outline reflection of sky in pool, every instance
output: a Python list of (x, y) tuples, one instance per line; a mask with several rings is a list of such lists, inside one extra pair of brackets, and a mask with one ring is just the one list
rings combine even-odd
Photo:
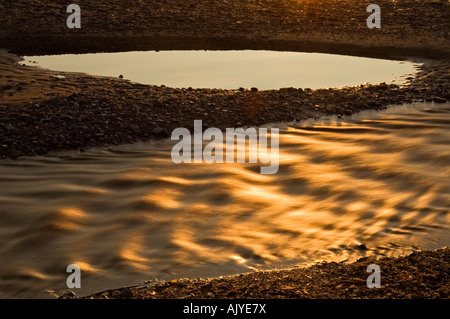
[[(327, 54), (267, 51), (179, 51), (103, 53), (75, 55), (41, 56), (25, 57), (26, 63), (30, 65), (37, 65), (50, 69), (61, 71), (83, 72), (96, 75), (117, 77), (122, 74), (125, 79), (145, 84), (164, 85), (174, 87), (213, 88), (236, 89), (240, 87), (256, 87), (260, 89), (278, 89), (283, 87), (316, 88), (351, 86), (367, 83), (377, 84), (383, 82), (401, 84), (404, 80), (403, 76), (416, 72), (413, 63), (405, 62)], [(35, 60), (38, 64), (30, 62)]]

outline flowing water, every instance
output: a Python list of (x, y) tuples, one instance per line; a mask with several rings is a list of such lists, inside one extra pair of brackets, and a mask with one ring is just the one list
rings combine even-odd
[(102, 53), (73, 55), (25, 56), (25, 63), (29, 65), (38, 65), (49, 69), (61, 71), (81, 72), (97, 75), (117, 77), (122, 74), (126, 79), (144, 84), (165, 85), (172, 87), (215, 88), (231, 89), (256, 87), (260, 89), (278, 89), (284, 87), (322, 88), (360, 85), (362, 83), (373, 83), (390, 82), (400, 84), (413, 73), (418, 65), (407, 61), (395, 61), (328, 54), (293, 52), (261, 51), (248, 50), (240, 51), (181, 51)]
[[(318, 260), (351, 261), (363, 256), (396, 256), (418, 249), (432, 249), (449, 245), (450, 197), (450, 104), (416, 104), (390, 108), (382, 112), (366, 112), (342, 119), (332, 117), (315, 121), (276, 125), (280, 130), (280, 169), (277, 175), (260, 175), (258, 164), (174, 164), (171, 160), (170, 151), (175, 142), (169, 140), (90, 150), (84, 153), (72, 152), (0, 161), (0, 262), (0, 297), (52, 297), (51, 291), (61, 292), (66, 289), (66, 267), (74, 262), (82, 268), (82, 289), (76, 291), (80, 295), (156, 278), (167, 280), (182, 277), (213, 276), (311, 263)], [(368, 250), (359, 249), (363, 243)]]

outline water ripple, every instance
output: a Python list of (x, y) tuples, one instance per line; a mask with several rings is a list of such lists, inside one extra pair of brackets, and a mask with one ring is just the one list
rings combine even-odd
[(391, 108), (382, 112), (367, 112), (343, 119), (335, 118), (280, 125), (280, 169), (278, 175), (268, 176), (259, 174), (259, 166), (254, 164), (175, 165), (171, 161), (170, 153), (172, 142), (154, 143), (139, 143), (107, 149), (94, 149), (84, 153), (72, 152), (0, 162), (0, 209), (2, 216), (0, 223), (0, 260), (0, 297), (53, 297), (45, 290), (64, 291), (67, 265), (77, 263), (83, 270), (83, 294), (115, 286), (128, 285), (155, 277), (166, 278), (193, 276), (212, 276), (312, 262), (316, 260), (350, 260), (369, 255), (398, 255), (418, 248), (431, 249), (449, 244), (450, 172), (450, 105), (416, 104)]

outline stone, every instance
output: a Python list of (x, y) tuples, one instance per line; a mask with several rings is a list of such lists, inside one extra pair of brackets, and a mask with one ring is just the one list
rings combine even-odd
[(132, 291), (128, 288), (123, 288), (120, 292), (120, 297), (123, 298), (129, 298), (133, 297), (133, 295)]
[(170, 136), (166, 129), (159, 127), (157, 127), (152, 130), (152, 134), (159, 137), (168, 137)]
[(132, 124), (131, 123), (130, 128), (131, 130), (137, 133), (140, 131), (140, 127), (138, 125)]
[(61, 297), (61, 298), (66, 299), (74, 298), (77, 295), (72, 291), (68, 291), (64, 293)]
[(434, 97), (433, 100), (435, 103), (446, 103), (446, 99), (438, 97)]
[(20, 151), (13, 148), (11, 148), (9, 152), (10, 156), (13, 158), (17, 158), (21, 156), (23, 154)]
[(360, 245), (357, 245), (357, 248), (361, 250), (367, 250), (369, 249), (365, 246), (367, 245), (362, 244), (358, 244)]

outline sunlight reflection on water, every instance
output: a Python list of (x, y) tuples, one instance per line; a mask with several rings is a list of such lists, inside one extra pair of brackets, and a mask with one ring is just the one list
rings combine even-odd
[[(172, 141), (144, 143), (92, 150), (82, 153), (72, 152), (0, 162), (0, 209), (2, 216), (0, 223), (0, 239), (3, 244), (0, 253), (0, 297), (45, 297), (44, 289), (65, 290), (65, 266), (75, 262), (83, 266), (83, 294), (106, 288), (132, 284), (157, 277), (161, 279), (192, 276), (213, 276), (313, 262), (322, 259), (339, 261), (346, 258), (350, 260), (369, 255), (395, 256), (416, 249), (431, 249), (449, 245), (450, 169), (450, 105), (416, 104), (390, 108), (382, 112), (366, 112), (342, 119), (332, 117), (322, 120), (280, 125), (280, 168), (278, 174), (271, 176), (261, 175), (257, 164), (173, 165), (170, 155)], [(362, 242), (368, 250), (358, 249)]]
[(416, 63), (337, 55), (313, 53), (265, 51), (254, 51), (250, 50), (238, 51), (228, 50), (226, 51), (159, 51), (84, 54), (76, 55), (30, 56), (25, 57), (25, 63), (32, 66), (38, 65), (50, 69), (60, 71), (82, 72), (97, 75), (118, 77), (123, 74), (125, 78), (138, 83), (176, 87), (212, 88), (235, 89), (242, 87), (256, 87), (263, 90), (268, 89), (278, 89), (284, 87), (322, 88), (352, 86), (367, 83), (377, 84), (383, 82), (401, 84), (407, 77), (416, 72)]

